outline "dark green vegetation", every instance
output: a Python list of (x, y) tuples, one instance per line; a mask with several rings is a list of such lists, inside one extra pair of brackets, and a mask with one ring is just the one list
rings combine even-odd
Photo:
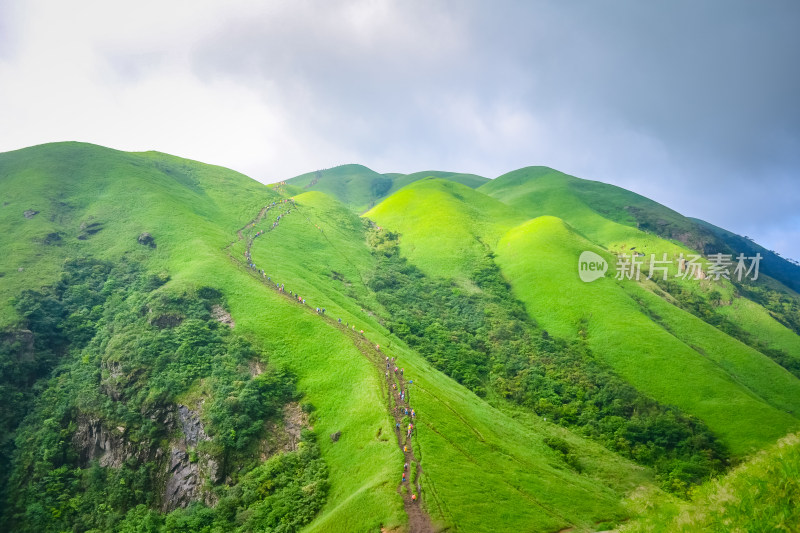
[[(368, 284), (387, 311), (387, 327), (435, 366), (481, 396), (499, 395), (531, 409), (537, 414), (600, 441), (607, 447), (641, 464), (653, 467), (663, 488), (679, 493), (721, 471), (727, 463), (727, 452), (701, 422), (649, 399), (624, 382), (591, 354), (585, 343), (554, 338), (534, 325), (520, 302), (514, 299), (490, 252), (475, 266), (470, 278), (481, 291), (468, 292), (452, 283), (430, 278), (399, 255), (396, 233), (373, 230), (370, 240), (379, 259)], [(553, 445), (551, 439), (545, 443), (569, 457), (566, 444)]]
[[(577, 179), (540, 166), (521, 169), (491, 181), (472, 175), (433, 171), (382, 175), (355, 164), (314, 172), (268, 188), (230, 170), (157, 153), (125, 153), (85, 144), (61, 143), (0, 154), (0, 328), (0, 461), (3, 524), (21, 531), (402, 531), (421, 523), (408, 518), (427, 512), (435, 527), (461, 531), (592, 531), (616, 527), (703, 530), (729, 523), (746, 531), (795, 523), (796, 443), (790, 438), (776, 448), (775, 441), (800, 427), (799, 318), (793, 266), (774, 255), (758, 283), (682, 279), (619, 281), (610, 276), (585, 285), (574, 268), (580, 251), (593, 250), (613, 264), (617, 252), (688, 254), (738, 247), (734, 238), (623, 189)], [(418, 510), (400, 496), (403, 454), (394, 437), (394, 416), (387, 411), (387, 379), (375, 369), (376, 344), (403, 369), (414, 418), (412, 479), (420, 484)], [(307, 299), (306, 306), (275, 289), (275, 281)], [(247, 246), (264, 276), (245, 264)]]
[[(205, 287), (191, 293), (175, 294), (155, 290), (168, 280), (164, 276), (139, 274), (130, 265), (81, 260), (66, 262), (60, 282), (39, 291), (25, 291), (15, 303), (35, 340), (28, 365), (18, 365), (24, 375), (3, 374), (3, 386), (19, 386), (11, 418), (3, 434), (14, 435), (16, 423), (30, 410), (15, 437), (16, 449), (6, 441), (2, 461), (10, 466), (9, 488), (3, 521), (19, 531), (102, 530), (126, 529), (125, 522), (137, 522), (141, 507), (170, 509), (175, 506), (162, 486), (176, 451), (201, 467), (193, 477), (205, 473), (205, 501), (219, 501), (215, 511), (196, 506), (170, 513), (164, 520), (159, 513), (149, 512), (149, 522), (165, 524), (162, 531), (199, 531), (198, 525), (217, 525), (228, 531), (241, 526), (244, 532), (282, 525), (290, 532), (310, 520), (326, 500), (326, 468), (310, 433), (305, 436), (300, 450), (258, 463), (259, 440), (265, 437), (265, 422), (276, 419), (285, 403), (296, 398), (294, 380), (288, 373), (270, 368), (253, 377), (248, 366), (264, 357), (211, 316), (224, 305), (220, 291)], [(176, 425), (191, 433), (178, 405), (197, 384), (209, 403), (195, 422), (195, 436), (175, 443)], [(14, 347), (5, 342), (3, 369), (14, 368)], [(85, 444), (97, 435), (106, 440), (99, 449)], [(158, 450), (168, 441), (173, 455), (164, 457)]]

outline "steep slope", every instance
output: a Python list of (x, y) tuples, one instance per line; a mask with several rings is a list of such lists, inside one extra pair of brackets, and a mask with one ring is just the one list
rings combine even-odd
[(798, 426), (800, 410), (800, 381), (767, 358), (686, 312), (676, 308), (640, 285), (603, 278), (590, 283), (583, 283), (577, 276), (576, 259), (583, 250), (593, 250), (612, 262), (612, 257), (573, 231), (559, 218), (544, 216), (528, 222), (508, 232), (497, 246), (498, 263), (511, 281), (515, 292), (535, 319), (547, 330), (567, 337), (578, 336), (585, 338), (593, 352), (602, 357), (633, 385), (665, 403), (674, 405), (701, 418), (720, 435), (734, 452), (739, 454), (764, 446)]
[(498, 201), (464, 185), (440, 179), (426, 178), (415, 182), (397, 192), (364, 215), (379, 224), (402, 234), (401, 247), (404, 254), (429, 273), (444, 277), (463, 277), (474, 262), (485, 254), (487, 246), (492, 247), (507, 230), (524, 221), (526, 217)]
[(791, 263), (773, 253), (744, 238), (700, 220), (686, 217), (650, 199), (613, 185), (577, 178), (547, 167), (527, 167), (503, 175), (481, 186), (480, 191), (524, 212), (532, 217), (547, 215), (558, 216), (592, 240), (613, 246), (642, 233), (631, 233), (616, 225), (638, 229), (670, 241), (682, 243), (686, 248), (704, 253), (744, 253), (751, 256), (760, 251), (762, 255), (761, 271), (796, 290), (800, 287), (800, 266)]
[[(639, 484), (650, 484), (643, 472), (599, 447), (531, 416), (515, 419), (495, 409), (437, 371), (381, 326), (383, 309), (367, 295), (358, 294), (356, 284), (375, 264), (365, 243), (365, 224), (333, 199), (314, 191), (296, 197), (296, 207), (273, 228), (270, 218), (252, 231), (267, 230), (254, 240), (251, 255), (256, 267), (293, 294), (300, 294), (312, 307), (325, 306), (325, 316), (360, 331), (373, 343), (380, 344), (382, 353), (397, 358), (407, 378), (414, 381), (409, 388), (411, 404), (418, 412), (413, 446), (422, 467), (421, 483), (427, 509), (439, 524), (474, 531), (558, 530), (571, 524), (584, 528), (600, 520), (618, 521), (623, 495)], [(546, 437), (565, 438), (585, 469), (582, 476), (564, 467), (551, 448), (544, 444)], [(331, 518), (324, 513), (310, 530), (330, 528)], [(451, 183), (429, 180), (444, 188), (453, 187)], [(502, 515), (502, 523), (491, 520)]]
[(764, 273), (776, 279), (795, 291), (800, 292), (800, 265), (788, 261), (774, 252), (763, 247), (749, 239), (738, 235), (699, 219), (691, 219), (701, 227), (707, 229), (719, 239), (732, 252), (740, 252), (750, 256), (760, 253), (762, 257), (762, 268)]
[[(174, 270), (177, 277), (189, 274), (227, 243), (230, 235), (265, 200), (278, 197), (256, 182), (233, 171), (157, 153), (131, 154), (80, 143), (59, 143), (0, 154), (0, 184), (4, 190), (0, 219), (3, 228), (0, 270), (3, 274), (0, 290), (0, 316), (4, 322), (14, 315), (9, 307), (10, 298), (22, 287), (36, 287), (54, 280), (64, 258), (85, 255), (114, 260), (126, 255), (138, 260), (146, 260), (153, 268)], [(137, 239), (145, 231), (154, 237), (155, 249), (139, 244)]]
[[(343, 437), (335, 444), (325, 437), (319, 442), (330, 473), (331, 487), (325, 514), (342, 529), (365, 530), (384, 524), (402, 524), (405, 519), (400, 499), (386, 483), (396, 459), (391, 447), (374, 438), (376, 428), (390, 430), (377, 374), (372, 366), (349, 340), (302, 308), (292, 305), (231, 262), (225, 247), (237, 238), (237, 232), (266, 205), (281, 198), (268, 188), (233, 171), (156, 153), (129, 154), (86, 144), (64, 143), (33, 148), (0, 155), (0, 177), (4, 191), (2, 248), (13, 252), (2, 256), (4, 276), (0, 281), (3, 300), (2, 322), (9, 325), (18, 319), (7, 303), (24, 288), (36, 288), (56, 281), (64, 258), (82, 256), (117, 261), (121, 256), (144, 265), (151, 272), (167, 274), (172, 279), (160, 290), (167, 294), (209, 285), (224, 293), (237, 333), (250, 339), (269, 356), (270, 363), (290, 368), (297, 376), (299, 388), (317, 409), (316, 431), (322, 436), (340, 431)], [(142, 232), (149, 232), (155, 240), (155, 248), (136, 242)], [(29, 220), (22, 215), (28, 209), (40, 211)], [(49, 234), (57, 234), (61, 239), (42, 240)], [(360, 387), (342, 387), (343, 383), (359, 383)]]
[[(364, 215), (401, 234), (400, 246), (404, 254), (428, 272), (444, 277), (465, 276), (487, 248), (497, 253), (497, 262), (531, 315), (545, 330), (567, 339), (586, 337), (592, 350), (635, 387), (667, 405), (675, 405), (705, 421), (737, 455), (768, 444), (798, 425), (800, 381), (763, 355), (674, 305), (674, 300), (655, 296), (651, 291), (632, 282), (618, 285), (608, 278), (588, 285), (579, 280), (575, 269), (581, 250), (598, 250), (613, 265), (615, 261), (604, 249), (627, 253), (631, 248), (646, 253), (667, 253), (670, 258), (694, 252), (681, 243), (664, 239), (602, 216), (579, 199), (564, 184), (564, 176), (546, 169), (513, 173), (473, 191), (436, 180), (422, 180), (404, 188)], [(780, 345), (791, 354), (797, 354), (798, 337), (764, 312), (739, 319), (747, 330), (759, 321), (782, 333)], [(510, 228), (516, 223), (540, 212), (559, 212), (580, 227), (575, 231), (546, 217)], [(685, 289), (705, 294), (714, 289), (712, 283), (684, 282)], [(502, 198), (512, 209), (481, 195), (484, 190)], [(734, 417), (729, 408), (731, 397), (743, 405)], [(682, 378), (687, 370), (697, 382)], [(731, 292), (729, 285), (721, 285), (719, 290)], [(673, 263), (669, 273), (673, 277), (677, 272)]]

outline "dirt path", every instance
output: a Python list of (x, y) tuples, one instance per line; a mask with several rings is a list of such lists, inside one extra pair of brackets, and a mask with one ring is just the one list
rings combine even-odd
[[(404, 509), (408, 517), (410, 533), (434, 533), (435, 530), (429, 516), (421, 506), (421, 477), (423, 472), (419, 461), (415, 455), (412, 438), (407, 435), (408, 421), (414, 424), (414, 431), (417, 431), (417, 420), (419, 413), (415, 411), (416, 418), (412, 419), (404, 414), (404, 409), (411, 411), (409, 386), (401, 372), (394, 373), (394, 367), (400, 364), (396, 361), (392, 364), (390, 355), (388, 369), (385, 355), (362, 334), (307, 305), (298, 302), (296, 296), (286, 292), (283, 287), (270, 279), (264, 271), (253, 265), (251, 258), (251, 246), (258, 235), (275, 230), (279, 226), (274, 226), (248, 237), (244, 257), (247, 263), (230, 253), (231, 260), (258, 278), (263, 283), (296, 304), (301, 305), (310, 313), (314, 313), (321, 319), (346, 333), (360, 353), (376, 366), (376, 371), (385, 377), (387, 408), (395, 424), (394, 429), (397, 445), (404, 458), (404, 463), (408, 465), (406, 472), (406, 480), (399, 483), (397, 491), (403, 497)], [(245, 239), (244, 231), (255, 226), (274, 208), (285, 207), (278, 217), (282, 218), (298, 206), (292, 201), (268, 205), (261, 209), (256, 217), (237, 231), (238, 241)], [(233, 241), (225, 249), (229, 250), (237, 241)], [(412, 500), (412, 493), (417, 494), (417, 500)], [(405, 390), (405, 400), (401, 400), (401, 394)], [(306, 215), (302, 213), (309, 223), (314, 224)]]

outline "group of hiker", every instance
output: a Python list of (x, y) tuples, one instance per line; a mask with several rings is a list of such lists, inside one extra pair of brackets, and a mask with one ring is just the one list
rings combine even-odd
[[(398, 405), (394, 406), (395, 412), (409, 418), (409, 422), (406, 428), (406, 442), (403, 447), (404, 454), (409, 452), (409, 442), (414, 430), (414, 424), (417, 414), (415, 409), (409, 407), (408, 386), (414, 383), (410, 379), (407, 384), (403, 385), (404, 369), (396, 364), (396, 357), (391, 357), (385, 356), (386, 369), (385, 378), (392, 381), (392, 389), (397, 391)], [(272, 280), (263, 269), (259, 269), (252, 260), (250, 250), (254, 239), (262, 235), (267, 231), (262, 229), (255, 233), (250, 241), (244, 254), (249, 267), (255, 270), (272, 285)], [(276, 228), (282, 218), (291, 212), (291, 208), (276, 217), (271, 226), (270, 230)], [(290, 290), (288, 296), (305, 306), (306, 299)], [(407, 482), (408, 462), (405, 462), (402, 477), (402, 484)], [(273, 282), (277, 292), (285, 292), (285, 287), (283, 283)], [(401, 423), (397, 421), (395, 427), (399, 440), (402, 429)], [(315, 307), (316, 314), (325, 315), (326, 309), (322, 307)], [(356, 332), (356, 326), (345, 321), (345, 328)], [(264, 208), (264, 214), (278, 204), (274, 202)], [(399, 389), (390, 372), (399, 378), (400, 385)], [(282, 199), (280, 203), (291, 202), (294, 207), (294, 199)], [(381, 353), (380, 345), (376, 343), (374, 347), (377, 352)], [(411, 497), (412, 501), (416, 501), (417, 495), (412, 492)], [(337, 324), (342, 325), (342, 318), (337, 318)], [(364, 336), (364, 329), (359, 329), (360, 336)], [(322, 229), (315, 224), (316, 229)], [(255, 227), (256, 221), (251, 226)]]

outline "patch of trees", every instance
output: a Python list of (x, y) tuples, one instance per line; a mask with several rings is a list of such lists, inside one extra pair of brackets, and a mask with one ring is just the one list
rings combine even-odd
[[(304, 434), (300, 448), (260, 464), (257, 450), (268, 420), (279, 417), (286, 402), (299, 399), (292, 373), (268, 365), (260, 375), (252, 376), (249, 363), (266, 357), (251, 344), (212, 318), (212, 308), (224, 304), (223, 294), (211, 287), (175, 292), (162, 287), (170, 278), (164, 274), (149, 274), (128, 263), (111, 264), (90, 259), (66, 262), (60, 281), (52, 286), (21, 293), (14, 304), (24, 321), (22, 329), (0, 336), (0, 399), (3, 403), (2, 433), (0, 522), (15, 531), (212, 531), (258, 530), (293, 531), (310, 520), (325, 501), (327, 472), (311, 433)], [(198, 443), (198, 451), (210, 455), (219, 466), (218, 481), (205, 480), (221, 504), (211, 509), (199, 503), (166, 515), (159, 512), (164, 472), (158, 458), (170, 455), (167, 446), (177, 430), (171, 416), (178, 400), (188, 394), (204, 397), (201, 418), (210, 440)], [(74, 437), (81, 418), (101, 421), (105, 428), (122, 428), (126, 445), (125, 460), (117, 467), (82, 462)], [(265, 500), (275, 507), (265, 511)]]
[(700, 420), (644, 396), (597, 360), (582, 340), (569, 341), (553, 337), (536, 326), (529, 317), (522, 303), (515, 298), (489, 252), (475, 266), (471, 278), (479, 290), (466, 290), (450, 281), (430, 278), (400, 256), (397, 245), (397, 234), (372, 228), (369, 240), (378, 261), (367, 282), (388, 313), (387, 327), (438, 368), (482, 397), (489, 391), (529, 408), (539, 415), (589, 436), (622, 455), (653, 468), (664, 488), (683, 495), (692, 484), (698, 483), (723, 470), (728, 465), (728, 455), (723, 446)]

